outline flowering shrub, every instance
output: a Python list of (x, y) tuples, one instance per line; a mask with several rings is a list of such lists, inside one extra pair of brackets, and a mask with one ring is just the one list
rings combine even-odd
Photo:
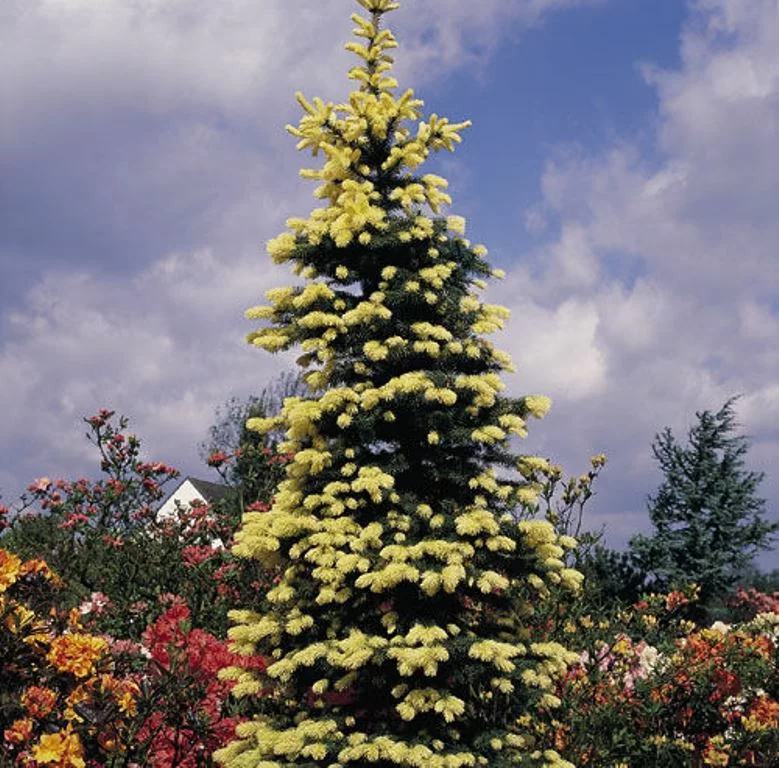
[(779, 613), (779, 590), (769, 594), (753, 588), (738, 588), (735, 595), (725, 601), (730, 610), (730, 614), (736, 621), (748, 621), (762, 613)]
[(41, 559), (24, 561), (6, 550), (0, 548), (0, 678), (3, 684), (0, 690), (0, 756), (2, 765), (27, 766), (51, 765), (76, 768), (85, 768), (87, 760), (100, 761), (121, 754), (131, 737), (140, 689), (132, 679), (117, 673), (107, 640), (84, 631), (76, 611), (65, 614), (52, 607), (52, 592), (62, 588), (62, 582)]
[(267, 445), (259, 445), (248, 441), (228, 453), (222, 450), (214, 450), (206, 457), (206, 463), (218, 472), (223, 481), (237, 487), (246, 506), (256, 502), (270, 499), (278, 484), (284, 479), (285, 467), (293, 458), (293, 454), (288, 452), (282, 453)]
[[(2, 570), (17, 591), (24, 587), (27, 609), (46, 619), (29, 625), (51, 639), (35, 648), (60, 685), (68, 678), (78, 682), (73, 691), (47, 686), (36, 663), (3, 637), (3, 682), (17, 670), (20, 676), (3, 694), (4, 765), (42, 763), (106, 765), (211, 766), (211, 752), (231, 739), (238, 712), (228, 693), (235, 683), (216, 679), (216, 670), (224, 663), (244, 668), (251, 660), (234, 657), (219, 638), (226, 636), (226, 612), (234, 600), (267, 588), (273, 577), (254, 564), (237, 563), (228, 549), (242, 510), (230, 497), (220, 504), (181, 507), (163, 520), (155, 512), (165, 483), (179, 474), (166, 464), (141, 461), (139, 438), (125, 433), (127, 421), (105, 409), (85, 420), (100, 455), (103, 478), (96, 482), (37, 479), (14, 516), (4, 507), (0, 516), (6, 530), (2, 541), (18, 553), (4, 552)], [(60, 563), (63, 578), (57, 577), (41, 559), (24, 563), (19, 554), (38, 551)], [(287, 458), (261, 454), (269, 472), (277, 472)], [(34, 570), (49, 585), (47, 591), (26, 589)], [(268, 507), (257, 501), (249, 510), (260, 511)], [(19, 612), (18, 601), (8, 610)]]
[(223, 642), (203, 630), (192, 627), (190, 611), (180, 599), (174, 599), (165, 612), (144, 631), (142, 641), (150, 659), (143, 677), (145, 690), (156, 693), (150, 698), (153, 706), (136, 735), (137, 744), (147, 756), (147, 764), (155, 768), (193, 768), (212, 765), (211, 753), (231, 740), (238, 721), (237, 710), (229, 695), (234, 683), (218, 679), (217, 671), (227, 665), (264, 667), (264, 660), (241, 658), (231, 653)]
[(83, 478), (72, 481), (42, 477), (31, 483), (3, 539), (4, 546), (23, 557), (41, 556), (62, 578), (66, 585), (58, 597), (60, 608), (76, 607), (92, 593), (101, 592), (110, 596), (114, 609), (111, 614), (112, 625), (104, 628), (122, 635), (143, 629), (130, 621), (125, 610), (127, 604), (136, 600), (153, 598), (159, 583), (170, 570), (170, 551), (152, 544), (152, 530), (156, 506), (163, 496), (165, 484), (179, 475), (176, 469), (160, 462), (148, 462), (140, 459), (141, 443), (137, 437), (124, 431), (128, 424), (124, 417), (115, 422), (113, 411), (102, 409), (97, 414), (84, 420), (89, 428), (88, 437), (98, 450), (102, 478), (93, 482)]
[[(244, 509), (236, 497), (216, 504), (181, 508), (162, 521), (153, 514), (163, 484), (178, 474), (165, 464), (140, 461), (138, 438), (124, 434), (126, 419), (114, 424), (109, 410), (87, 420), (100, 454), (104, 478), (96, 482), (36, 479), (20, 516), (0, 506), (0, 526), (7, 549), (0, 550), (0, 766), (211, 768), (213, 752), (228, 744), (246, 713), (230, 693), (243, 668), (264, 667), (265, 659), (231, 654), (225, 641), (227, 609), (279, 584), (279, 573), (233, 556), (230, 547), (242, 511), (263, 513), (269, 500), (257, 500)], [(729, 602), (734, 624), (699, 628), (685, 618), (696, 597), (696, 589), (646, 596), (628, 608), (603, 608), (586, 593), (577, 601), (566, 600), (564, 588), (547, 579), (548, 599), (539, 601), (532, 583), (515, 601), (529, 645), (556, 644), (576, 649), (579, 657), (566, 674), (550, 675), (551, 687), (540, 689), (536, 715), (516, 724), (536, 750), (555, 750), (572, 765), (611, 768), (700, 768), (707, 765), (775, 766), (779, 747), (778, 596), (742, 589)], [(565, 565), (578, 566), (584, 550), (598, 538), (582, 532), (582, 511), (604, 459), (598, 456), (588, 474), (564, 482), (560, 469), (541, 460), (523, 467), (526, 480), (539, 483), (541, 507), (525, 511), (546, 516), (545, 524), (523, 522), (539, 535), (556, 527)], [(256, 483), (261, 473), (280, 474), (290, 458), (257, 447)], [(345, 704), (354, 692), (309, 689), (304, 706)], [(491, 624), (495, 618), (487, 605), (470, 599), (466, 606), (475, 625)], [(38, 549), (63, 565), (62, 579), (41, 558), (23, 556)], [(210, 463), (226, 473), (236, 455), (212, 456)], [(230, 666), (233, 676), (218, 678), (219, 668)], [(486, 692), (481, 703), (485, 710), (495, 704)], [(42, 516), (29, 519), (35, 505)], [(392, 613), (389, 600), (380, 610)]]
[[(568, 647), (579, 648), (579, 663), (572, 666), (555, 693), (562, 703), (559, 708), (540, 708), (537, 719), (527, 725), (535, 731), (538, 747), (554, 748), (575, 765), (609, 768), (698, 768), (705, 765), (736, 765), (773, 766), (779, 763), (779, 679), (778, 651), (779, 597), (741, 589), (730, 603), (731, 614), (741, 620), (739, 624), (699, 628), (691, 621), (700, 592), (694, 584), (685, 591), (645, 595), (631, 606), (605, 605), (598, 600), (598, 588), (585, 587), (584, 599), (573, 603), (560, 597), (550, 602), (551, 610), (536, 611), (529, 638), (538, 641), (563, 640)], [(575, 534), (585, 543), (570, 551), (575, 565), (580, 568), (588, 546), (597, 543), (597, 535), (582, 534), (582, 509), (593, 494), (591, 488), (604, 457), (593, 457), (593, 472), (565, 482), (555, 466), (535, 468), (545, 515), (563, 535)]]
[(237, 657), (215, 636), (191, 625), (191, 613), (180, 596), (161, 595), (162, 615), (146, 628), (139, 643), (86, 632), (81, 620), (93, 610), (110, 610), (110, 599), (95, 593), (84, 607), (85, 614), (75, 609), (65, 614), (52, 606), (54, 592), (64, 585), (42, 560), (25, 561), (0, 548), (0, 677), (4, 683), (0, 696), (0, 765), (31, 766), (51, 765), (76, 768), (91, 766), (148, 765), (154, 768), (195, 768), (212, 765), (211, 752), (230, 741), (240, 717), (229, 695), (234, 683), (216, 677), (222, 666), (263, 668), (264, 659)]
[[(143, 631), (164, 610), (157, 597), (166, 592), (184, 598), (195, 625), (224, 638), (229, 605), (268, 584), (265, 572), (254, 563), (236, 562), (229, 549), (243, 510), (236, 494), (213, 505), (183, 506), (162, 520), (156, 513), (165, 485), (178, 476), (178, 471), (165, 463), (142, 460), (140, 438), (126, 432), (128, 421), (103, 408), (97, 414), (85, 419), (91, 441), (98, 450), (103, 478), (93, 482), (83, 478), (73, 481), (39, 478), (32, 483), (12, 521), (8, 510), (0, 519), (9, 526), (2, 543), (22, 557), (43, 556), (66, 584), (56, 598), (62, 610), (78, 607), (91, 630), (138, 641)], [(258, 449), (253, 475), (275, 477), (289, 457)], [(266, 508), (259, 500), (248, 508), (255, 511)], [(236, 457), (228, 457), (217, 464), (233, 461)]]
[(562, 629), (583, 647), (578, 665), (572, 666), (558, 692), (562, 708), (544, 711), (535, 728), (542, 743), (554, 744), (564, 757), (581, 766), (626, 766), (642, 768), (718, 765), (774, 766), (779, 752), (779, 613), (761, 614), (754, 621), (731, 627), (719, 623), (700, 630), (678, 616), (693, 594), (674, 593), (666, 596), (655, 595), (612, 618), (611, 622), (601, 618), (597, 623), (582, 619), (566, 621)]

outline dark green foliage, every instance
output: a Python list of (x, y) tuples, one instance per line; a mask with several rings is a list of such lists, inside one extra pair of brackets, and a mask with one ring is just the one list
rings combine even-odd
[(592, 602), (594, 606), (612, 606), (616, 603), (627, 605), (633, 604), (642, 594), (646, 575), (637, 566), (630, 553), (610, 549), (598, 542), (576, 566), (585, 576), (585, 592), (588, 601)]

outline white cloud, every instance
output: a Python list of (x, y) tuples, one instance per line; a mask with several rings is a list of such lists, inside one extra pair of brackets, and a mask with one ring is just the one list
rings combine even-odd
[[(298, 116), (295, 89), (338, 100), (350, 87), (344, 75), (352, 59), (342, 48), (352, 26), (347, 16), (359, 7), (350, 0), (147, 0), (14, 0), (0, 4), (0, 163), (5, 170), (0, 199), (0, 259), (27, 266), (27, 285), (4, 284), (3, 338), (0, 347), (0, 429), (3, 451), (15, 456), (2, 462), (0, 486), (17, 487), (29, 472), (65, 470), (70, 459), (83, 458), (86, 446), (77, 440), (79, 417), (104, 403), (128, 412), (165, 459), (187, 454), (202, 436), (215, 404), (236, 391), (256, 391), (277, 361), (254, 355), (242, 345), (241, 309), (257, 302), (274, 272), (265, 265), (263, 244), (292, 212), (308, 210), (311, 189), (297, 180), (298, 157), (281, 127)], [(405, 48), (398, 65), (403, 78), (417, 86), (486, 60), (505, 34), (540, 19), (545, 11), (581, 2), (573, 0), (455, 3), (444, 0), (416, 0), (391, 17)]]
[[(206, 109), (232, 118), (267, 119), (272, 109), (296, 110), (290, 95), (299, 87), (311, 92), (332, 92), (334, 81), (345, 92), (344, 74), (349, 57), (341, 48), (352, 26), (347, 15), (361, 9), (350, 0), (219, 0), (152, 0), (140, 4), (126, 0), (28, 0), (4, 5), (0, 12), (0, 89), (5, 107), (0, 124), (0, 137), (27, 143), (30, 131), (51, 131), (45, 116), (81, 117), (122, 107), (131, 114), (172, 118), (188, 112)], [(404, 43), (404, 55), (399, 65), (417, 84), (484, 60), (506, 32), (536, 21), (548, 10), (593, 2), (589, 0), (484, 0), (479, 3), (451, 3), (447, 0), (416, 0), (389, 19)]]
[(258, 392), (269, 379), (289, 364), (289, 358), (255, 354), (240, 341), (252, 325), (241, 320), (240, 309), (258, 302), (267, 288), (289, 281), (278, 268), (259, 268), (253, 255), (231, 261), (206, 251), (173, 255), (125, 282), (84, 274), (50, 274), (27, 295), (24, 306), (10, 317), (11, 333), (0, 351), (0, 432), (4, 445), (34, 445), (35, 458), (15, 467), (33, 473), (64, 471), (74, 461), (82, 467), (90, 452), (87, 443), (78, 439), (80, 418), (105, 405), (131, 416), (136, 433), (148, 439), (150, 449), (161, 460), (193, 462), (197, 443), (204, 438), (216, 406), (234, 393)]
[[(28, 0), (0, 4), (0, 160), (5, 172), (0, 197), (0, 257), (51, 268), (64, 259), (88, 267), (140, 269), (174, 251), (220, 245), (239, 250), (268, 238), (268, 219), (275, 228), (292, 208), (284, 204), (300, 193), (294, 144), (281, 130), (300, 113), (292, 94), (298, 89), (338, 101), (351, 87), (344, 74), (354, 59), (342, 49), (353, 25), (347, 16), (359, 7), (351, 0), (148, 0)], [(402, 81), (419, 86), (486, 61), (502, 39), (558, 7), (581, 4), (582, 0), (516, 0), (512, 2), (452, 3), (447, 0), (414, 0), (390, 18), (404, 45), (398, 66)], [(273, 195), (268, 194), (267, 178), (273, 178)]]
[(607, 362), (598, 342), (597, 337), (600, 320), (597, 309), (591, 302), (569, 299), (552, 308), (546, 308), (531, 301), (516, 300), (523, 293), (516, 290), (519, 281), (510, 281), (509, 285), (493, 290), (494, 298), (511, 307), (512, 317), (498, 341), (500, 347), (511, 353), (523, 390), (546, 393), (554, 399), (562, 398), (570, 403), (592, 397), (603, 391), (606, 385)]
[[(507, 37), (515, 36), (519, 30), (542, 21), (550, 12), (575, 6), (596, 5), (605, 0), (479, 0), (479, 2), (451, 2), (451, 0), (418, 0), (413, 4), (413, 12), (405, 14), (405, 20), (399, 24), (398, 33), (404, 47), (399, 70), (401, 73), (411, 72), (414, 82), (424, 83), (440, 74), (455, 70), (479, 72), (488, 59), (495, 45)], [(412, 1), (407, 2), (407, 12), (412, 10)]]

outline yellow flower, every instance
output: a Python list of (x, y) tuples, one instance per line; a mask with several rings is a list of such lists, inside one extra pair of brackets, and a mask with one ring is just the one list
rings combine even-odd
[(465, 230), (466, 222), (464, 217), (460, 216), (448, 216), (447, 219), (447, 225), (450, 230), (458, 234), (464, 234)]
[(0, 593), (5, 592), (7, 588), (13, 584), (17, 579), (21, 571), (22, 562), (20, 558), (4, 549), (0, 549)]
[(551, 406), (551, 401), (548, 397), (540, 395), (529, 395), (524, 398), (524, 403), (529, 413), (536, 418), (543, 418), (549, 410)]
[(33, 747), (32, 758), (36, 763), (47, 764), (55, 763), (58, 768), (85, 768), (84, 750), (78, 735), (71, 732), (69, 728), (67, 730), (41, 736), (40, 741)]

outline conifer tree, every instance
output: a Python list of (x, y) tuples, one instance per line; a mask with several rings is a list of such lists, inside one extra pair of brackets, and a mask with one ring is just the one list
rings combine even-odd
[(700, 589), (700, 605), (705, 608), (726, 594), (761, 549), (769, 549), (779, 528), (779, 523), (772, 523), (764, 518), (765, 500), (759, 497), (757, 490), (764, 477), (762, 473), (747, 470), (745, 458), (749, 445), (748, 438), (738, 434), (734, 409), (737, 398), (731, 398), (715, 413), (707, 410), (696, 413), (697, 422), (689, 429), (687, 446), (680, 445), (668, 426), (656, 437), (651, 448), (664, 477), (657, 493), (649, 498), (649, 515), (654, 528), (653, 536), (636, 535), (630, 542), (633, 558), (642, 572), (650, 576), (654, 589), (668, 589), (696, 583)]
[(512, 398), (502, 394), (501, 371), (512, 370), (510, 359), (483, 336), (502, 327), (508, 310), (483, 303), (478, 293), (496, 273), (485, 260), (486, 249), (464, 240), (464, 219), (439, 213), (450, 202), (444, 178), (418, 170), (431, 153), (453, 149), (469, 122), (453, 123), (434, 114), (425, 120), (412, 90), (396, 96), (397, 83), (390, 73), (395, 37), (381, 25), (385, 14), (399, 6), (390, 0), (357, 0), (370, 16), (352, 15), (358, 40), (345, 46), (361, 60), (348, 74), (359, 86), (342, 105), (297, 97), (305, 113), (298, 127), (288, 129), (313, 156), (323, 155), (324, 166), (301, 174), (321, 183), (315, 195), (327, 203), (306, 218), (289, 219), (287, 231), (268, 244), (275, 263), (290, 263), (306, 284), (269, 290), (269, 305), (248, 310), (248, 318), (270, 321), (248, 337), (255, 346), (274, 352), (300, 344), (310, 397), (287, 398), (280, 416), (250, 420), (249, 427), (262, 432), (284, 430), (288, 439), (279, 449), (295, 453), (269, 511), (246, 513), (233, 551), (279, 570), (279, 583), (253, 605), (233, 611), (230, 635), (237, 652), (270, 658), (267, 670), (226, 670), (237, 682), (235, 694), (254, 708), (255, 718), (238, 727), (236, 740), (215, 756), (229, 768), (346, 767), (568, 766), (555, 752), (535, 750), (527, 726), (537, 705), (554, 706), (553, 681), (575, 657), (558, 643), (532, 641), (528, 627), (535, 605), (548, 598), (552, 583), (577, 591), (582, 576), (563, 565), (564, 551), (576, 542), (523, 512), (533, 505), (544, 460), (511, 452), (511, 435), (525, 436), (528, 417), (542, 418), (551, 403), (543, 396)]

